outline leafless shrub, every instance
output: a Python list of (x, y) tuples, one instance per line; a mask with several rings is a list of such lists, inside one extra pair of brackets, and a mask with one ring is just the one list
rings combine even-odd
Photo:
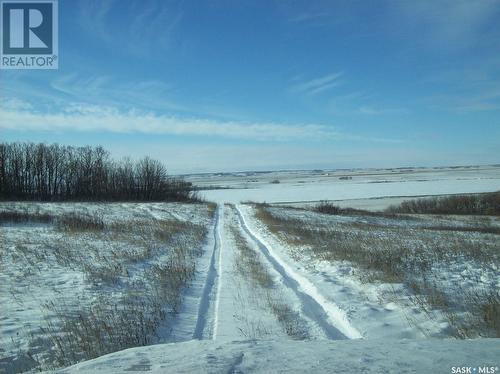
[(389, 207), (385, 212), (392, 213), (410, 213), (433, 214), (451, 214), (474, 215), (500, 215), (500, 191), (491, 193), (449, 196), (445, 197), (437, 197), (404, 201), (398, 206)]
[(327, 201), (322, 201), (314, 207), (314, 210), (320, 213), (330, 214), (337, 215), (341, 213), (343, 209)]
[(389, 211), (383, 212), (369, 211), (360, 209), (350, 208), (342, 208), (329, 201), (323, 200), (316, 205), (312, 207), (312, 210), (319, 213), (334, 215), (359, 216), (366, 216), (383, 217), (405, 219), (409, 219), (412, 217), (407, 217), (399, 215)]

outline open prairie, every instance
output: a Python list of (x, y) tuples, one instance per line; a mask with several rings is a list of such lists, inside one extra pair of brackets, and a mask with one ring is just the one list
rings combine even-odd
[[(446, 339), (493, 338), (500, 337), (500, 219), (498, 213), (498, 193), (486, 193), (500, 188), (499, 166), (465, 168), (244, 173), (187, 176), (203, 197), (216, 203), (75, 203), (1, 202), (0, 207), (1, 322), (1, 370), (10, 373), (60, 368), (128, 348), (164, 343), (211, 340), (223, 345), (229, 356), (221, 362), (222, 367), (248, 364), (245, 358), (257, 346), (247, 347), (241, 357), (232, 353), (231, 341), (276, 341), (291, 355), (294, 349), (293, 341), (323, 341), (329, 345), (341, 340), (395, 341), (428, 338)], [(161, 372), (161, 366), (125, 355), (118, 366), (107, 355), (94, 361), (96, 366), (112, 371), (156, 367)], [(450, 345), (450, 357), (461, 355), (471, 347)], [(498, 343), (494, 342), (479, 355), (488, 362)], [(442, 211), (459, 207), (478, 211)], [(80, 367), (90, 372), (94, 366), (91, 362)], [(400, 202), (413, 199), (404, 194), (416, 194), (412, 204)], [(379, 358), (381, 366), (392, 371), (392, 367)], [(439, 207), (439, 215), (424, 211)], [(207, 365), (217, 371), (220, 367), (207, 361)], [(428, 365), (437, 359), (429, 353)]]

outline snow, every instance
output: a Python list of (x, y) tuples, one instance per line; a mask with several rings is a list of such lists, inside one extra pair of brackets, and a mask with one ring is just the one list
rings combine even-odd
[[(232, 208), (227, 206), (223, 208), (224, 214), (220, 220), (224, 222), (223, 239), (221, 245), (220, 256), (218, 260), (218, 268), (219, 272), (216, 303), (217, 307), (216, 321), (213, 339), (217, 341), (236, 341), (251, 338), (263, 338), (271, 336), (280, 337), (287, 336), (281, 332), (278, 323), (270, 312), (265, 306), (266, 302), (266, 292), (252, 284), (249, 279), (244, 278), (237, 270), (237, 263), (238, 259), (235, 239), (231, 234), (229, 228), (237, 224), (237, 220)], [(258, 256), (257, 252), (253, 253)]]
[(221, 253), (221, 237), (220, 233), (221, 227), (221, 221), (223, 214), (223, 208), (219, 207), (216, 212), (215, 221), (213, 231), (213, 241), (210, 241), (211, 248), (205, 253), (211, 253), (210, 262), (207, 270), (200, 273), (206, 277), (203, 292), (199, 300), (199, 307), (196, 326), (194, 330), (193, 338), (198, 339), (210, 338), (215, 339), (217, 334), (218, 314), (218, 304), (220, 291), (221, 279), (220, 259)]
[[(332, 264), (325, 261), (320, 262), (308, 257), (305, 251), (301, 259), (295, 259), (290, 256), (290, 248), (284, 243), (268, 232), (262, 223), (253, 217), (253, 208), (248, 205), (240, 205), (240, 210), (245, 216), (249, 226), (253, 231), (258, 233), (260, 240), (264, 241), (269, 248), (273, 248), (275, 255), (289, 272), (299, 279), (304, 288), (314, 294), (327, 308), (331, 308), (330, 315), (334, 326), (345, 326), (345, 330), (350, 332), (346, 335), (352, 338), (378, 338), (382, 337), (391, 338), (422, 338), (423, 336), (418, 329), (409, 327), (406, 314), (420, 314), (415, 311), (406, 311), (399, 307), (388, 308), (379, 301), (382, 288), (358, 283), (349, 275), (352, 271), (352, 267), (345, 264)], [(334, 217), (341, 219), (351, 219), (351, 217)], [(433, 333), (438, 333), (434, 326)], [(290, 214), (296, 213), (290, 209)], [(297, 214), (306, 214), (302, 213), (298, 210)], [(327, 222), (331, 226), (331, 219)]]
[(252, 231), (247, 224), (244, 217), (241, 212), (240, 207), (236, 207), (239, 217), (246, 232), (260, 244), (259, 246), (283, 277), (295, 288), (299, 289), (303, 296), (304, 302), (323, 310), (326, 314), (330, 326), (326, 327), (327, 335), (335, 339), (343, 338), (356, 339), (361, 338), (361, 334), (350, 324), (344, 312), (337, 307), (333, 302), (326, 300), (324, 296), (318, 291), (314, 284), (294, 270), (291, 266), (281, 259), (281, 257), (274, 253), (271, 246), (265, 244), (264, 240)]
[[(102, 215), (106, 222), (127, 222), (139, 219), (190, 222), (206, 227), (208, 231), (201, 254), (196, 260), (196, 274), (183, 292), (183, 299), (179, 311), (161, 330), (155, 345), (126, 349), (56, 371), (60, 373), (121, 373), (126, 371), (173, 372), (195, 373), (200, 372), (365, 372), (384, 373), (451, 372), (452, 367), (499, 367), (500, 339), (449, 340), (447, 324), (404, 302), (407, 293), (402, 284), (362, 283), (354, 274), (357, 270), (353, 264), (320, 260), (309, 255), (305, 248), (293, 247), (272, 233), (254, 215), (254, 206), (239, 203), (246, 200), (263, 201), (303, 206), (322, 199), (339, 200), (337, 205), (378, 210), (401, 201), (403, 196), (482, 192), (500, 190), (500, 166), (457, 168), (319, 171), (193, 175), (186, 178), (202, 187), (230, 187), (200, 191), (204, 197), (218, 203), (214, 218), (210, 218), (206, 205), (152, 203), (146, 204), (123, 203), (111, 204), (0, 203), (0, 209), (37, 212), (59, 215), (75, 211)], [(16, 348), (12, 340), (25, 350), (29, 342), (20, 338), (37, 330), (45, 317), (40, 307), (45, 301), (64, 295), (73, 308), (88, 304), (102, 285), (91, 284), (77, 266), (64, 266), (50, 257), (25, 267), (30, 258), (18, 253), (18, 246), (45, 247), (65, 238), (48, 224), (0, 225), (0, 234), (5, 253), (0, 274), (2, 315), (0, 319), (0, 373), (2, 362), (15, 362)], [(344, 229), (358, 223), (420, 230), (431, 223), (418, 216), (405, 221), (384, 217), (326, 216), (298, 209), (270, 208), (289, 219), (299, 219), (306, 225)], [(457, 259), (454, 263), (441, 264), (442, 281), (445, 286), (469, 277), (480, 280), (486, 285), (500, 290), (500, 279), (497, 268), (482, 268), (472, 261)], [(247, 251), (270, 277), (272, 285), (266, 288), (253, 282), (240, 271), (241, 251)], [(299, 329), (306, 331), (304, 335), (291, 335), (269, 305), (274, 298), (289, 308)], [(105, 238), (88, 243), (90, 236), (73, 238), (73, 245), (84, 245), (106, 253), (114, 248)], [(477, 224), (476, 218), (457, 217), (453, 219), (435, 217), (433, 225), (471, 227)], [(131, 282), (143, 279), (148, 263), (129, 267)], [(117, 299), (124, 289), (103, 287), (111, 299)], [(500, 220), (491, 218), (483, 224), (500, 228)], [(161, 256), (152, 260), (159, 263), (167, 258)], [(470, 237), (475, 233), (459, 233)]]
[[(326, 200), (375, 199), (385, 197), (418, 196), (489, 192), (500, 190), (500, 167), (496, 166), (474, 167), (431, 169), (418, 169), (402, 170), (390, 169), (334, 171), (320, 173), (308, 171), (286, 172), (273, 172), (252, 175), (242, 174), (208, 175), (203, 178), (191, 176), (187, 178), (197, 185), (204, 188), (227, 187), (227, 189), (213, 189), (200, 192), (203, 197), (211, 201), (237, 203), (248, 201), (276, 203), (291, 203)], [(274, 180), (280, 180), (279, 184), (270, 183)], [(341, 178), (346, 176), (353, 179), (345, 180)]]
[[(214, 287), (218, 275), (215, 269), (215, 259), (216, 255), (219, 250), (220, 236), (216, 235), (220, 226), (219, 220), (220, 214), (220, 209), (215, 212), (215, 218), (208, 231), (214, 235), (209, 234), (204, 246), (203, 254), (197, 263), (197, 270), (195, 278), (190, 284), (184, 294), (184, 298), (181, 309), (172, 324), (170, 333), (168, 339), (170, 341), (184, 341), (192, 339), (204, 339), (208, 338), (212, 335), (214, 320), (217, 315), (213, 307)], [(176, 217), (181, 218), (177, 214)]]
[(344, 341), (321, 340), (297, 341), (276, 339), (276, 340), (217, 341), (205, 340), (180, 343), (155, 345), (143, 348), (134, 348), (111, 354), (58, 371), (56, 373), (76, 373), (81, 374), (103, 372), (110, 374), (127, 372), (172, 373), (363, 373), (450, 373), (453, 367), (492, 368), (492, 372), (498, 372), (500, 344), (499, 339), (488, 339), (463, 341), (457, 340), (393, 340), (383, 339)]
[[(415, 306), (410, 297), (411, 293), (400, 284), (368, 283), (359, 281), (356, 266), (349, 263), (324, 261), (310, 256), (307, 248), (294, 247), (272, 234), (264, 224), (255, 218), (253, 206), (244, 204), (240, 206), (248, 225), (275, 253), (294, 273), (299, 274), (315, 286), (319, 293), (342, 310), (349, 320), (351, 325), (355, 326), (364, 338), (402, 338), (445, 337), (450, 336), (449, 326), (438, 312), (425, 312)], [(437, 236), (435, 231), (421, 229), (429, 226), (470, 227), (477, 226), (477, 217), (430, 217), (418, 216), (411, 219), (398, 219), (380, 216), (338, 216), (321, 214), (307, 210), (269, 207), (268, 211), (287, 220), (297, 220), (305, 227), (313, 227), (318, 230), (334, 230), (348, 233), (357, 224), (369, 225), (374, 235), (384, 235), (385, 230), (402, 227), (409, 228), (415, 237), (431, 240), (442, 248), (448, 245), (454, 251), (454, 246), (463, 245), (463, 241), (480, 243), (483, 250), (498, 251), (498, 238), (494, 235), (455, 231), (449, 236)], [(467, 293), (479, 289), (488, 293), (500, 290), (500, 279), (497, 268), (494, 262), (477, 263), (474, 259), (454, 256), (441, 260), (425, 274), (430, 282), (434, 282), (438, 288), (457, 301), (455, 292)], [(488, 216), (487, 221), (491, 227), (499, 227), (500, 219)]]
[[(168, 259), (172, 248), (182, 245), (198, 245), (192, 232), (184, 232), (171, 238), (168, 243), (155, 242), (142, 242), (142, 236), (151, 238), (148, 225), (152, 225), (156, 222), (195, 223), (201, 226), (210, 226), (211, 221), (206, 204), (150, 204), (132, 203), (100, 204), (78, 203), (0, 203), (0, 210), (11, 211), (48, 213), (57, 217), (66, 213), (99, 214), (108, 224), (143, 222), (144, 226), (133, 228), (140, 231), (112, 233), (90, 233), (82, 232), (74, 233), (57, 230), (53, 224), (38, 223), (18, 224), (0, 224), (0, 283), (0, 302), (2, 315), (0, 321), (0, 371), (17, 371), (21, 368), (27, 369), (35, 364), (24, 352), (34, 354), (39, 360), (48, 354), (46, 339), (39, 329), (49, 323), (57, 325), (54, 313), (84, 310), (91, 304), (104, 296), (109, 304), (118, 303), (123, 295), (134, 291), (134, 287), (141, 287), (141, 293), (148, 292), (147, 278), (152, 265), (164, 263)], [(157, 341), (162, 342), (167, 335), (170, 341), (191, 339), (196, 322), (201, 291), (197, 290), (196, 283), (205, 283), (206, 255), (214, 245), (208, 240), (199, 262), (198, 272), (186, 293), (181, 313), (160, 329)], [(140, 254), (143, 247), (152, 249), (148, 258), (122, 262), (123, 268), (115, 281), (107, 282), (99, 278), (92, 278), (92, 272), (103, 266), (105, 270), (98, 276), (109, 276), (105, 266), (114, 266), (114, 254), (126, 249), (133, 255)], [(47, 304), (54, 305), (48, 309)]]

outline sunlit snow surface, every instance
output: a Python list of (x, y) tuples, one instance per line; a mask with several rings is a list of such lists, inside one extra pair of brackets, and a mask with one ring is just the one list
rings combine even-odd
[(493, 339), (485, 339), (477, 341), (441, 340), (370, 340), (340, 341), (313, 341), (301, 342), (286, 340), (245, 341), (220, 343), (211, 341), (192, 341), (183, 343), (149, 346), (151, 347), (129, 349), (76, 365), (58, 373), (118, 373), (137, 372), (164, 373), (352, 373), (451, 373), (452, 367), (469, 367), (474, 368), (491, 367), (495, 368), (499, 366), (500, 341)]
[[(36, 364), (26, 354), (42, 355), (46, 353), (47, 345), (39, 336), (41, 327), (54, 320), (54, 310), (65, 312), (83, 310), (102, 296), (109, 303), (118, 303), (122, 295), (130, 291), (136, 283), (140, 284), (149, 276), (151, 265), (165, 263), (168, 259), (170, 247), (179, 244), (200, 245), (187, 233), (182, 233), (172, 238), (172, 243), (146, 242), (140, 237), (141, 231), (118, 235), (114, 232), (92, 233), (81, 232), (75, 233), (62, 232), (56, 228), (54, 223), (13, 223), (5, 222), (0, 224), (0, 373), (26, 370)], [(156, 222), (188, 223), (204, 227), (210, 232), (213, 222), (206, 204), (157, 203), (47, 203), (25, 202), (0, 202), (0, 210), (26, 213), (49, 214), (57, 218), (69, 213), (101, 217), (106, 224), (143, 224), (143, 233), (148, 234), (149, 227)], [(205, 277), (204, 271), (212, 242), (207, 238), (204, 245), (209, 246), (197, 260), (199, 271), (191, 283), (183, 305), (182, 321), (170, 318), (170, 323), (159, 330), (159, 336), (155, 340), (160, 342), (190, 339), (196, 322), (198, 304)], [(115, 282), (103, 282), (90, 278), (89, 273), (103, 267), (104, 277), (111, 258), (122, 250), (140, 251), (144, 246), (151, 246), (153, 253), (157, 249), (159, 253), (143, 261), (129, 262), (117, 260), (125, 269)], [(72, 260), (67, 264), (59, 253), (63, 253)], [(46, 303), (53, 303), (54, 307), (46, 308)], [(84, 267), (89, 267), (91, 271), (84, 271)]]
[[(108, 220), (125, 222), (132, 219), (149, 218), (190, 222), (205, 226), (209, 232), (203, 246), (203, 255), (198, 259), (196, 276), (185, 291), (182, 307), (159, 341), (167, 343), (124, 350), (60, 370), (65, 373), (130, 372), (176, 373), (297, 372), (450, 373), (453, 367), (499, 367), (500, 339), (483, 339), (463, 341), (446, 339), (446, 324), (430, 320), (422, 313), (380, 298), (385, 286), (404, 295), (401, 285), (361, 284), (351, 276), (352, 266), (344, 263), (335, 264), (291, 256), (290, 248), (271, 233), (254, 215), (255, 209), (250, 205), (228, 206), (223, 204), (252, 200), (303, 206), (327, 199), (341, 206), (378, 210), (400, 202), (409, 196), (500, 191), (500, 166), (454, 168), (276, 172), (191, 175), (185, 177), (201, 188), (200, 195), (219, 204), (215, 217), (211, 218), (206, 209), (187, 204), (73, 204), (5, 203), (4, 208), (45, 212), (57, 215), (72, 211), (101, 212)], [(15, 354), (15, 345), (25, 348), (27, 343), (17, 338), (37, 329), (44, 317), (39, 307), (45, 300), (74, 295), (92, 295), (91, 287), (80, 272), (43, 262), (33, 274), (23, 272), (23, 259), (6, 256), (1, 274), (1, 312), (0, 327), (3, 357)], [(294, 340), (283, 331), (273, 315), (265, 307), (262, 295), (235, 270), (238, 261), (235, 238), (230, 228), (238, 230), (248, 243), (248, 248), (263, 264), (275, 281), (274, 289), (299, 315), (308, 329), (309, 337), (301, 341)], [(0, 232), (7, 245), (23, 245), (38, 237), (41, 245), (49, 244), (60, 235), (47, 225), (3, 225)], [(335, 226), (352, 222), (373, 223), (387, 218), (331, 216), (320, 218), (315, 213), (284, 208), (283, 213), (291, 217), (298, 215), (307, 224)], [(264, 332), (259, 336), (248, 336), (248, 324), (258, 324)], [(496, 268), (484, 276), (488, 282), (495, 281)], [(339, 337), (328, 335), (328, 324), (340, 332)], [(390, 225), (414, 225), (413, 220), (401, 223), (396, 220)], [(86, 299), (74, 299), (73, 303), (87, 303)], [(453, 282), (453, 273), (449, 268), (446, 273)], [(457, 218), (455, 225), (468, 225)], [(446, 224), (437, 217), (435, 223)], [(490, 222), (497, 227), (498, 220)]]
[[(203, 188), (227, 188), (201, 191), (202, 196), (211, 201), (237, 203), (242, 201), (271, 202), (303, 202), (325, 200), (337, 200), (366, 199), (386, 197), (418, 196), (448, 194), (489, 192), (500, 190), (500, 166), (482, 166), (480, 167), (387, 169), (365, 169), (330, 171), (304, 171), (258, 172), (194, 175), (188, 176), (188, 180)], [(356, 207), (373, 208), (385, 205), (383, 201), (372, 201), (368, 202), (355, 202)], [(393, 199), (390, 203), (398, 203), (401, 199)]]

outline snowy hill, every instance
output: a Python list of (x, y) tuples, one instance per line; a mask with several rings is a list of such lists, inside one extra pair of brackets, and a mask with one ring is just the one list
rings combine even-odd
[(488, 368), (489, 373), (498, 372), (497, 368), (500, 364), (500, 341), (496, 339), (466, 340), (383, 340), (373, 340), (327, 341), (323, 340), (309, 341), (292, 341), (288, 340), (270, 341), (240, 341), (221, 343), (214, 341), (201, 341), (195, 340), (181, 343), (165, 344), (130, 349), (114, 353), (81, 363), (57, 372), (58, 373), (112, 373), (135, 372), (166, 373), (348, 373), (453, 373), (452, 368), (461, 367), (470, 367), (472, 372), (480, 372), (480, 368)]

